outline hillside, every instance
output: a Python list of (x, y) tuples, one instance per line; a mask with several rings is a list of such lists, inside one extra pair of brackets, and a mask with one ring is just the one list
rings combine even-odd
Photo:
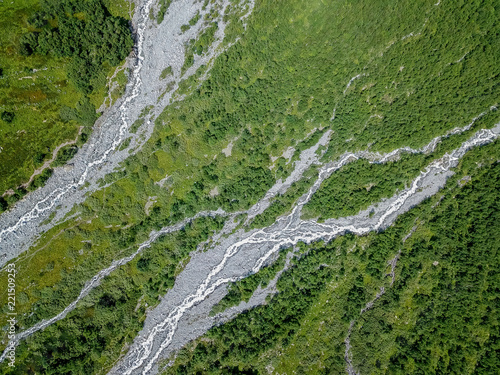
[[(115, 374), (338, 374), (491, 374), (499, 372), (498, 343), (499, 152), (500, 116), (499, 107), (500, 7), (497, 1), (376, 0), (322, 1), (277, 0), (134, 1), (134, 44), (128, 71), (117, 68), (133, 46), (125, 29), (127, 12), (115, 2), (42, 2), (77, 7), (56, 17), (69, 17), (55, 25), (50, 16), (44, 30), (26, 28), (27, 16), (11, 7), (1, 15), (15, 14), (29, 54), (16, 63), (56, 64), (67, 91), (57, 93), (66, 107), (41, 104), (40, 111), (53, 111), (55, 136), (37, 137), (30, 149), (53, 147), (76, 135), (81, 126), (89, 140), (63, 152), (44, 185), (0, 215), (1, 285), (12, 279), (5, 264), (15, 264), (15, 368), (7, 367), (8, 340), (3, 339), (0, 373)], [(24, 161), (23, 167), (7, 164), (5, 189), (28, 178), (36, 164)], [(21, 129), (23, 110), (7, 126), (13, 147), (25, 147), (12, 136)], [(105, 99), (110, 106), (90, 132), (96, 109)], [(6, 81), (5, 90), (13, 90), (19, 79), (17, 75)], [(5, 289), (0, 295), (6, 314), (9, 294)], [(110, 94), (105, 87), (112, 75), (117, 82)], [(109, 29), (96, 36), (93, 29), (102, 23)], [(0, 325), (9, 330), (8, 314), (2, 315)], [(77, 38), (71, 43), (55, 43), (64, 36)], [(73, 168), (56, 168), (72, 158)], [(43, 117), (35, 116), (31, 126), (37, 127)], [(52, 42), (58, 52), (44, 52)], [(16, 154), (5, 147), (0, 156)], [(104, 48), (97, 41), (110, 39)]]

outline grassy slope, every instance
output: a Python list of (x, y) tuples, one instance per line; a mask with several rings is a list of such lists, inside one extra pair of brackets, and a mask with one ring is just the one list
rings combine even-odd
[[(16, 261), (19, 266), (18, 290), (27, 296), (17, 306), (19, 313), (34, 312), (29, 319), (21, 317), (21, 325), (27, 325), (55, 314), (75, 298), (84, 282), (105, 265), (131, 251), (145, 239), (150, 230), (193, 214), (204, 208), (223, 207), (230, 210), (247, 207), (258, 199), (274, 180), (289, 173), (291, 167), (278, 158), (274, 169), (268, 155), (278, 156), (290, 146), (294, 146), (314, 128), (329, 126), (335, 131), (329, 154), (331, 158), (347, 149), (355, 150), (380, 139), (380, 149), (405, 145), (421, 145), (450, 128), (463, 125), (494, 103), (496, 68), (491, 62), (496, 54), (488, 30), (492, 5), (485, 5), (480, 12), (469, 11), (476, 21), (466, 24), (471, 30), (459, 31), (449, 28), (449, 23), (467, 14), (461, 7), (442, 9), (433, 5), (434, 1), (410, 2), (331, 2), (311, 1), (306, 4), (298, 1), (258, 1), (249, 25), (240, 42), (228, 50), (215, 62), (210, 78), (182, 102), (168, 108), (156, 121), (155, 132), (142, 151), (125, 162), (123, 171), (112, 177), (116, 182), (109, 187), (95, 193), (78, 209), (80, 216), (53, 228), (26, 254)], [(475, 48), (490, 51), (484, 54), (473, 53), (460, 64), (453, 65), (451, 74), (439, 72), (447, 63), (460, 58), (463, 51)], [(417, 125), (404, 107), (391, 107), (387, 98), (405, 98), (409, 90), (420, 94), (410, 94), (406, 108), (421, 121)], [(344, 97), (343, 91), (350, 78), (364, 71), (365, 65), (369, 74), (353, 84)], [(379, 107), (384, 123), (361, 126)], [(402, 66), (408, 82), (405, 86), (391, 84)], [(377, 100), (367, 105), (364, 87), (373, 83), (372, 91)], [(399, 42), (404, 35), (420, 30), (427, 20), (422, 35)], [(219, 152), (233, 139), (232, 156), (226, 157)], [(158, 197), (147, 216), (144, 207), (150, 196)], [(79, 256), (83, 241), (91, 241), (91, 250)], [(439, 112), (429, 106), (429, 98), (440, 103)], [(436, 112), (437, 121), (449, 119), (438, 127), (429, 115)], [(209, 192), (217, 185), (220, 195), (210, 199)], [(166, 176), (170, 176), (163, 188), (154, 183)], [(455, 85), (462, 81), (459, 92), (443, 89)], [(330, 117), (336, 105), (338, 117), (330, 124)], [(475, 86), (464, 84), (475, 76), (479, 77)], [(448, 41), (448, 48), (434, 48), (444, 41)], [(42, 291), (54, 287), (49, 299)], [(474, 39), (457, 38), (471, 32)], [(382, 129), (391, 129), (389, 138), (383, 134)], [(242, 30), (236, 22), (231, 30)]]

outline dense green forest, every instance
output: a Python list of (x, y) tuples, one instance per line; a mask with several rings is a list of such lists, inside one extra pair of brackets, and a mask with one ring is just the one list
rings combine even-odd
[[(449, 180), (443, 192), (418, 206), (398, 219), (395, 225), (381, 233), (360, 237), (345, 235), (328, 244), (318, 243), (308, 246), (302, 245), (301, 254), (293, 260), (293, 267), (284, 273), (278, 281), (278, 291), (267, 305), (257, 307), (244, 313), (227, 323), (213, 328), (205, 335), (177, 353), (174, 365), (166, 370), (164, 374), (221, 374), (236, 373), (259, 374), (269, 373), (328, 374), (345, 372), (345, 339), (352, 321), (353, 326), (350, 338), (353, 367), (361, 373), (380, 374), (491, 374), (500, 372), (499, 344), (500, 334), (498, 291), (500, 280), (498, 251), (500, 242), (499, 219), (500, 166), (498, 162), (500, 148), (497, 142), (467, 154), (454, 177)], [(361, 315), (361, 310), (380, 290), (384, 286), (386, 292), (375, 302), (373, 307)], [(393, 284), (389, 263), (398, 254)], [(466, 184), (459, 183), (464, 176), (471, 177)], [(403, 240), (413, 227), (413, 232), (407, 240)]]
[(42, 2), (40, 11), (32, 15), (28, 22), (36, 31), (24, 34), (20, 40), (20, 54), (27, 56), (36, 53), (43, 54), (52, 54), (57, 57), (71, 57), (68, 75), (77, 88), (85, 94), (90, 94), (99, 83), (93, 83), (97, 80), (104, 79), (102, 66), (105, 62), (112, 66), (118, 65), (129, 53), (133, 44), (128, 23), (124, 18), (112, 16), (100, 0), (77, 1), (73, 0), (65, 0), (56, 2), (46, 1)]
[(124, 59), (129, 53), (133, 44), (129, 23), (122, 15), (127, 16), (123, 0), (115, 2), (96, 0), (46, 0), (42, 1), (25, 0), (14, 3), (0, 5), (1, 21), (4, 32), (0, 57), (1, 80), (0, 85), (0, 107), (2, 123), (0, 129), (2, 151), (0, 155), (0, 194), (9, 188), (15, 191), (0, 199), (0, 208), (5, 209), (23, 196), (26, 189), (16, 189), (22, 182), (26, 182), (33, 171), (53, 155), (51, 151), (59, 144), (80, 134), (75, 145), (85, 142), (97, 117), (96, 110), (103, 102), (106, 95), (107, 77)]

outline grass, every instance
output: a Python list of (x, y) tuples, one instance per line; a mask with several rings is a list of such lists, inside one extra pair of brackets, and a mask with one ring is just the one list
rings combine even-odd
[(122, 17), (128, 20), (131, 20), (131, 15), (133, 15), (133, 11), (135, 7), (135, 3), (131, 0), (103, 0), (103, 2), (112, 15)]
[(159, 5), (160, 7), (156, 16), (156, 20), (159, 25), (164, 19), (164, 17), (167, 12), (172, 0), (160, 0), (159, 3)]
[(188, 22), (190, 23), (181, 26), (181, 32), (184, 33), (190, 29), (193, 26), (197, 23), (200, 18), (200, 16), (199, 12)]
[(26, 20), (37, 8), (38, 1), (25, 0), (0, 4), (0, 24), (3, 31), (0, 37), (0, 61), (2, 72), (0, 79), (0, 110), (14, 112), (15, 116), (11, 123), (1, 122), (0, 131), (0, 146), (3, 150), (0, 154), (0, 193), (13, 188), (28, 180), (34, 170), (43, 163), (42, 155), (48, 157), (57, 145), (75, 137), (78, 131), (78, 124), (74, 121), (65, 122), (60, 117), (59, 112), (62, 105), (74, 107), (80, 98), (80, 93), (67, 81), (66, 70), (68, 60), (37, 56), (21, 57), (18, 52), (18, 40), (21, 34), (27, 30)]
[(171, 66), (167, 66), (162, 72), (160, 76), (160, 79), (163, 80), (172, 75), (173, 71)]
[(126, 69), (122, 69), (124, 70), (120, 70), (120, 72), (116, 74), (115, 78), (111, 81), (111, 87), (114, 87), (110, 94), (111, 96), (111, 105), (119, 98), (125, 93), (126, 86), (128, 82), (128, 70)]

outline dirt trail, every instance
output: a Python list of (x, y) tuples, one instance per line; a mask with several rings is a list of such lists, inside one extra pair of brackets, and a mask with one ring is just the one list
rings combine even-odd
[[(80, 126), (77, 135), (75, 139), (70, 141), (65, 142), (59, 145), (53, 150), (51, 159), (45, 161), (43, 165), (36, 169), (31, 176), (28, 181), (18, 186), (26, 189), (36, 176), (42, 173), (44, 169), (49, 168), (50, 164), (56, 159), (58, 153), (61, 148), (66, 146), (76, 144), (81, 133), (84, 127)], [(14, 194), (14, 190), (10, 189), (5, 191), (2, 196), (10, 195)]]
[(72, 145), (76, 144), (81, 133), (83, 129), (83, 126), (80, 126), (76, 138), (73, 140), (65, 142), (59, 145), (53, 150), (51, 159), (45, 161), (43, 165), (34, 171), (34, 172), (30, 178), (27, 182), (20, 186), (26, 188), (33, 180), (36, 176), (40, 174), (47, 168), (49, 168), (50, 164), (55, 160), (60, 149), (66, 146)]

